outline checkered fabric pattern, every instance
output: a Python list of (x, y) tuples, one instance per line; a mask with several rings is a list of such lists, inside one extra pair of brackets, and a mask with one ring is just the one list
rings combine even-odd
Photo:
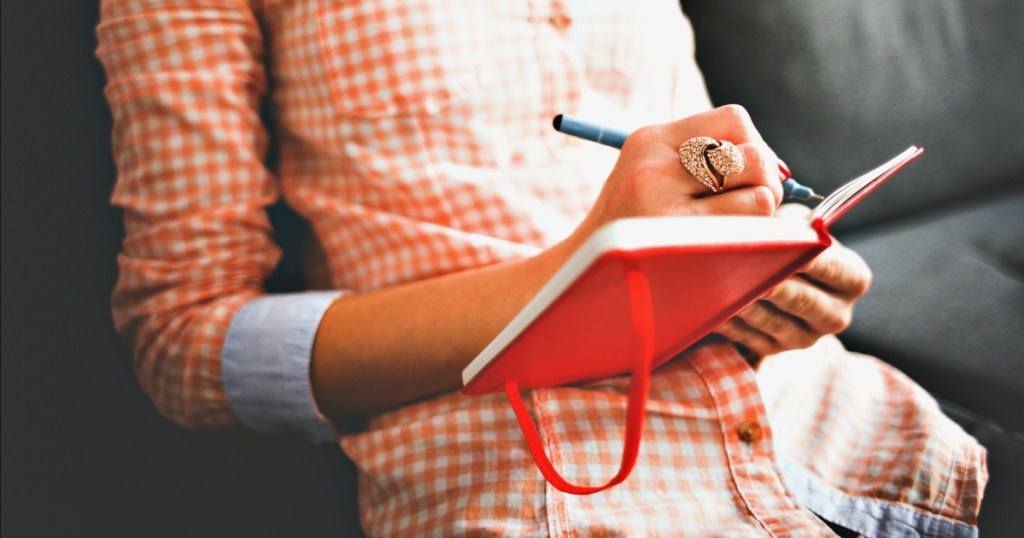
[[(323, 257), (316, 286), (360, 292), (532, 254), (566, 236), (583, 217), (614, 160), (614, 151), (554, 133), (549, 120), (561, 111), (598, 117), (624, 128), (686, 115), (710, 106), (692, 56), (692, 35), (677, 3), (669, 0), (548, 2), (367, 1), (111, 0), (102, 2), (98, 55), (107, 71), (118, 179), (111, 201), (125, 211), (126, 233), (113, 305), (116, 326), (133, 346), (139, 381), (164, 415), (192, 429), (240, 429), (224, 396), (219, 357), (233, 313), (263, 292), (262, 284), (280, 257), (263, 207), (282, 197), (309, 221)], [(450, 535), (825, 535), (829, 532), (786, 487), (779, 462), (784, 457), (840, 493), (970, 526), (974, 523), (985, 478), (983, 449), (939, 413), (930, 397), (883, 363), (844, 352), (832, 338), (816, 348), (769, 358), (757, 372), (725, 345), (705, 345), (668, 364), (654, 375), (639, 463), (628, 481), (606, 492), (577, 498), (548, 487), (535, 467), (504, 396), (442, 395), (375, 418), (363, 432), (342, 438), (342, 446), (359, 468), (363, 525), (370, 534), (383, 536)], [(621, 448), (627, 380), (617, 378), (593, 385), (532, 391), (527, 400), (553, 463), (571, 481), (595, 482), (614, 473)], [(267, 169), (268, 124), (277, 143), (276, 169)], [(273, 113), (265, 119), (258, 112), (265, 97)]]
[[(815, 348), (768, 357), (756, 372), (730, 345), (704, 344), (660, 368), (653, 377), (641, 450), (634, 473), (622, 484), (590, 496), (564, 494), (547, 484), (535, 467), (504, 395), (475, 396), (445, 395), (374, 418), (364, 433), (343, 438), (342, 446), (359, 466), (363, 524), (383, 536), (444, 536), (470, 534), (504, 536), (827, 536), (832, 534), (790, 491), (777, 463), (782, 458), (793, 460), (843, 493), (879, 504), (891, 503), (952, 521), (974, 522), (984, 482), (984, 450), (937, 411), (932, 400), (911, 381), (875, 359), (847, 353), (834, 338), (824, 338)], [(621, 453), (629, 379), (617, 378), (585, 386), (534, 390), (527, 401), (553, 463), (570, 482), (599, 484), (617, 471)]]

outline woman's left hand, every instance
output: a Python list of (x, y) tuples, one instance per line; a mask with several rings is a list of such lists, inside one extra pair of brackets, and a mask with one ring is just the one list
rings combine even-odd
[(838, 333), (847, 328), (851, 321), (854, 303), (867, 291), (871, 280), (871, 272), (864, 260), (856, 253), (834, 241), (833, 245), (800, 270), (718, 328), (715, 332), (744, 347), (758, 358), (783, 351), (809, 347), (824, 335)]

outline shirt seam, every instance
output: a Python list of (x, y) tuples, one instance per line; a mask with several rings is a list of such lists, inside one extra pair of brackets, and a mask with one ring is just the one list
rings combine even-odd
[(707, 378), (701, 360), (693, 361), (698, 376), (707, 389), (713, 403), (717, 423), (720, 425), (719, 432), (722, 438), (723, 448), (726, 454), (726, 460), (728, 461), (729, 475), (737, 494), (743, 502), (743, 506), (750, 515), (771, 537), (777, 537), (775, 533), (760, 516), (754, 511), (737, 478), (733, 465), (733, 452), (730, 447), (726, 422), (722, 415), (719, 404), (717, 390)]

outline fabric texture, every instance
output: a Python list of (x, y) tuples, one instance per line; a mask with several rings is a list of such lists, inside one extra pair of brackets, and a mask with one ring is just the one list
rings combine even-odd
[[(833, 338), (825, 338), (815, 348), (768, 357), (756, 372), (730, 345), (703, 344), (657, 370), (652, 380), (643, 440), (636, 468), (626, 481), (606, 491), (584, 497), (562, 493), (546, 483), (534, 465), (508, 402), (499, 394), (484, 396), (443, 395), (375, 418), (362, 434), (344, 437), (342, 446), (358, 467), (363, 524), (371, 534), (386, 536), (434, 535), (599, 536), (827, 536), (831, 533), (808, 508), (843, 526), (870, 535), (973, 536), (977, 533), (972, 523), (984, 482), (984, 449), (965, 436), (912, 381), (873, 358), (850, 354)], [(615, 473), (620, 460), (629, 379), (621, 377), (590, 385), (534, 390), (527, 401), (552, 461), (568, 481), (599, 484)], [(740, 436), (754, 423), (761, 431), (750, 443)]]
[[(549, 122), (558, 112), (590, 117), (627, 129), (704, 110), (710, 105), (693, 58), (692, 32), (677, 3), (665, 0), (577, 2), (273, 2), (148, 0), (103, 2), (98, 53), (107, 71), (119, 179), (111, 200), (125, 211), (126, 236), (113, 303), (116, 324), (135, 349), (135, 366), (142, 385), (164, 415), (189, 428), (220, 430), (261, 427), (241, 403), (252, 394), (225, 395), (225, 379), (251, 378), (234, 388), (275, 383), (282, 371), (244, 367), (267, 363), (251, 346), (234, 346), (265, 299), (262, 284), (280, 257), (264, 209), (282, 195), (313, 229), (312, 287), (355, 293), (529, 255), (565, 237), (586, 213), (615, 158), (615, 151), (553, 132)], [(795, 497), (779, 464), (783, 455), (804, 471), (801, 491), (820, 482), (846, 498), (920, 512), (921, 527), (971, 536), (985, 478), (984, 449), (944, 417), (925, 392), (878, 360), (848, 354), (830, 337), (813, 349), (769, 358), (756, 373), (729, 345), (709, 343), (689, 351), (654, 375), (640, 462), (626, 483), (594, 496), (566, 496), (546, 485), (529, 457), (511, 410), (502, 395), (471, 397), (447, 393), (373, 418), (362, 432), (345, 435), (340, 443), (359, 469), (362, 524), (370, 535), (627, 535), (676, 534), (827, 535), (830, 531)], [(601, 383), (531, 391), (527, 396), (552, 460), (565, 476), (581, 481), (615, 472), (628, 379), (614, 378)], [(268, 132), (257, 111), (267, 89), (278, 153), (274, 170), (267, 168)], [(312, 315), (275, 336), (297, 342), (316, 329)], [(280, 358), (292, 381), (309, 369), (293, 350)], [(858, 524), (857, 501), (835, 506), (839, 525)], [(309, 391), (307, 413), (292, 426), (317, 430), (318, 413)], [(282, 403), (308, 387), (287, 390)]]

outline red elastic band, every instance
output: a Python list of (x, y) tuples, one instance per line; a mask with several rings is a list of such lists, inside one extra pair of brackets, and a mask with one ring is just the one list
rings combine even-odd
[(606, 483), (599, 486), (586, 486), (573, 484), (565, 480), (554, 467), (546, 454), (534, 422), (522, 400), (517, 381), (505, 382), (505, 392), (514, 411), (536, 464), (547, 481), (561, 491), (573, 494), (591, 494), (604, 490), (622, 482), (629, 475), (635, 464), (639, 451), (650, 381), (650, 372), (653, 361), (654, 331), (653, 307), (648, 283), (642, 272), (633, 267), (628, 267), (626, 273), (634, 331), (643, 349), (637, 356), (632, 373), (627, 410), (626, 432), (619, 471)]

